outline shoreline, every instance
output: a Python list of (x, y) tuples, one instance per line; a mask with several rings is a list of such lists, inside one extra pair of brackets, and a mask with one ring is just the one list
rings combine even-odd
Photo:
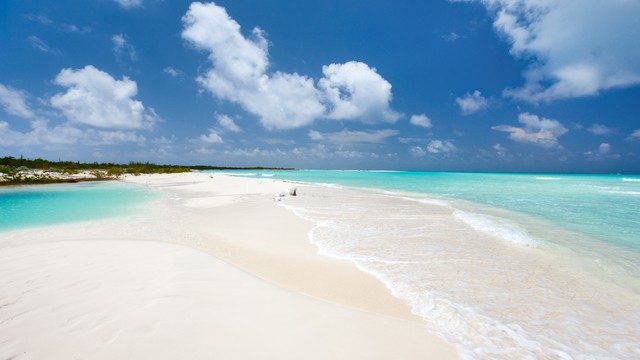
[[(247, 288), (243, 296), (252, 297), (254, 288), (265, 288), (263, 296), (252, 300), (251, 306), (263, 307), (281, 315), (275, 319), (262, 312), (225, 318), (225, 323), (245, 323), (243, 316), (268, 317), (265, 321), (253, 324), (251, 329), (240, 326), (240, 333), (270, 333), (293, 337), (302, 344), (285, 351), (266, 346), (258, 338), (237, 344), (237, 349), (255, 345), (255, 351), (269, 349), (280, 358), (298, 358), (303, 355), (312, 358), (340, 358), (342, 354), (352, 354), (344, 358), (460, 358), (455, 348), (439, 337), (428, 332), (422, 319), (411, 313), (407, 304), (394, 297), (379, 280), (359, 269), (351, 262), (320, 255), (307, 234), (315, 225), (279, 205), (273, 195), (287, 194), (294, 183), (265, 179), (246, 179), (215, 174), (187, 173), (181, 174), (127, 176), (124, 181), (148, 187), (164, 193), (164, 198), (150, 205), (148, 213), (126, 218), (15, 231), (0, 243), (0, 258), (5, 258), (13, 251), (32, 249), (26, 256), (41, 260), (47, 255), (38, 253), (47, 247), (54, 252), (58, 246), (70, 247), (73, 254), (83, 254), (96, 261), (109, 260), (109, 256), (88, 255), (85, 244), (125, 249), (130, 247), (172, 254), (176, 247), (185, 248), (185, 258), (192, 259), (195, 253), (203, 255), (224, 273), (245, 278), (240, 282)], [(147, 350), (164, 358), (172, 357), (157, 350), (165, 345), (148, 334), (139, 340), (150, 343)], [(134, 263), (145, 264), (151, 268), (157, 265), (138, 255), (129, 266), (124, 262), (117, 265), (137, 273)], [(99, 358), (121, 355), (126, 348), (113, 345), (114, 339)], [(212, 289), (206, 295), (225, 293), (241, 285), (232, 283), (226, 287)], [(0, 341), (12, 342), (5, 323), (0, 325)], [(230, 346), (228, 350), (217, 352), (231, 358), (244, 358)], [(225, 308), (215, 309), (204, 306), (215, 317), (224, 317)], [(0, 310), (0, 323), (7, 318), (14, 306)], [(321, 350), (311, 344), (316, 337), (323, 339), (325, 347)], [(56, 335), (62, 342), (75, 338), (63, 331)], [(292, 317), (283, 328), (275, 326), (283, 317)], [(161, 318), (171, 317), (173, 312), (164, 308)], [(274, 301), (271, 297), (282, 295), (286, 304)], [(178, 270), (175, 276), (182, 276), (186, 271), (174, 263)], [(22, 346), (39, 347), (35, 340)], [(188, 341), (173, 338), (169, 343)], [(216, 324), (198, 323), (206, 328)], [(296, 185), (304, 194), (305, 185)], [(0, 275), (9, 270), (0, 266)], [(198, 301), (197, 295), (186, 300)], [(16, 351), (22, 345), (14, 343)], [(121, 332), (127, 327), (119, 324)], [(207, 348), (200, 343), (197, 349)], [(99, 303), (105, 299), (92, 299)], [(102, 327), (119, 327), (115, 324)], [(7, 320), (10, 325), (17, 320)], [(14, 299), (19, 303), (25, 299)]]

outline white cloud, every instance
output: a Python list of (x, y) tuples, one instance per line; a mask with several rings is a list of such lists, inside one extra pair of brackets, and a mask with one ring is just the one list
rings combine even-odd
[(283, 145), (288, 146), (293, 145), (297, 142), (291, 139), (273, 138), (267, 138), (262, 140), (265, 143), (271, 145)]
[(131, 61), (137, 61), (137, 51), (133, 45), (129, 42), (123, 34), (117, 34), (112, 36), (113, 51), (117, 59), (120, 60), (125, 52)]
[(240, 25), (227, 14), (225, 9), (212, 3), (206, 4), (193, 2), (183, 20), (185, 27), (181, 36), (198, 48), (210, 52), (209, 58), (213, 65), (205, 74), (198, 77), (198, 82), (206, 89), (219, 98), (240, 104), (245, 110), (259, 116), (264, 127), (285, 129), (299, 127), (310, 123), (325, 112), (319, 100), (319, 95), (311, 79), (297, 74), (287, 74), (278, 72), (272, 75), (267, 75), (268, 61), (267, 41), (258, 27), (252, 31), (252, 38), (245, 38), (240, 32)]
[(621, 157), (619, 154), (613, 153), (613, 150), (610, 144), (606, 143), (601, 143), (597, 150), (585, 152), (589, 159), (593, 160), (616, 159), (620, 159)]
[(344, 130), (339, 132), (323, 133), (313, 130), (309, 130), (308, 134), (311, 139), (317, 141), (322, 141), (337, 144), (370, 143), (380, 144), (385, 142), (386, 138), (397, 135), (398, 130), (384, 129), (382, 130), (376, 130), (354, 131)]
[(208, 52), (212, 67), (197, 78), (199, 84), (218, 98), (237, 103), (247, 111), (258, 116), (263, 126), (269, 129), (291, 129), (311, 124), (314, 120), (323, 118), (340, 120), (357, 119), (366, 123), (385, 122), (395, 122), (401, 115), (388, 108), (391, 97), (391, 85), (366, 64), (355, 62), (323, 66), (324, 78), (318, 81), (318, 88), (312, 78), (294, 73), (275, 72), (269, 74), (268, 43), (261, 29), (253, 29), (251, 37), (245, 37), (240, 31), (240, 25), (228, 15), (225, 9), (212, 3), (205, 4), (194, 1), (183, 19), (184, 26), (182, 37), (197, 48)]
[(40, 23), (45, 25), (49, 25), (53, 24), (53, 21), (45, 15), (28, 14), (24, 16), (27, 20), (28, 20)]
[(143, 0), (113, 0), (116, 2), (121, 6), (126, 9), (129, 9), (142, 6), (143, 2)]
[(586, 130), (596, 135), (607, 135), (611, 134), (615, 132), (615, 130), (604, 125), (598, 124), (594, 124)]
[(494, 27), (511, 44), (511, 52), (514, 56), (529, 60), (531, 64), (524, 74), (526, 82), (523, 88), (506, 90), (504, 95), (531, 102), (548, 101), (558, 99), (595, 95), (604, 90), (640, 84), (640, 65), (638, 49), (640, 49), (640, 23), (637, 18), (640, 13), (640, 2), (628, 0), (613, 0), (609, 1), (595, 0), (465, 0), (469, 2), (482, 2), (494, 15)]
[[(57, 24), (51, 19), (44, 15), (28, 14), (24, 16), (25, 19), (45, 25), (53, 27), (60, 31), (71, 33), (85, 34), (90, 32), (93, 30), (89, 27), (85, 26), (81, 28), (73, 24), (67, 24), (63, 23), (61, 24)], [(39, 41), (40, 41), (44, 44), (39, 38), (32, 36)]]
[(410, 154), (413, 156), (418, 157), (422, 157), (426, 155), (427, 153), (426, 149), (421, 148), (423, 147), (418, 146), (414, 146), (409, 149)]
[(400, 143), (407, 144), (418, 142), (422, 142), (426, 140), (422, 138), (404, 137), (398, 137), (398, 140)]
[(364, 63), (352, 61), (344, 64), (333, 64), (323, 67), (324, 77), (318, 81), (319, 88), (327, 99), (330, 110), (327, 117), (340, 120), (357, 118), (366, 123), (388, 122), (393, 123), (402, 116), (388, 107), (392, 97), (391, 90), (391, 84), (380, 76), (376, 71)]
[(174, 138), (170, 139), (163, 136), (160, 136), (160, 137), (152, 139), (151, 142), (155, 144), (162, 145), (170, 145), (174, 144), (175, 140)]
[(421, 115), (412, 115), (410, 119), (410, 123), (416, 126), (418, 126), (426, 128), (430, 128), (433, 126), (430, 118), (428, 117), (424, 114), (419, 114)]
[(117, 80), (107, 73), (99, 70), (89, 64), (81, 69), (64, 69), (55, 77), (55, 83), (68, 89), (65, 93), (59, 93), (53, 96), (50, 101), (52, 106), (62, 111), (68, 120), (73, 123), (87, 125), (100, 128), (126, 130), (148, 128), (158, 121), (158, 117), (152, 109), (146, 110), (142, 102), (133, 99), (137, 93), (137, 83), (125, 77), (121, 80)]
[(163, 69), (163, 73), (167, 74), (174, 78), (175, 78), (181, 75), (181, 71), (177, 70), (170, 66), (168, 66)]
[(122, 51), (122, 50), (126, 44), (126, 39), (125, 39), (123, 34), (117, 34), (112, 36), (112, 40), (114, 48), (114, 52), (118, 53)]
[(485, 109), (489, 107), (489, 103), (487, 99), (481, 95), (481, 91), (475, 90), (473, 94), (467, 93), (461, 98), (456, 98), (455, 101), (459, 106), (463, 114), (467, 115), (472, 114), (481, 110)]
[[(146, 143), (146, 138), (132, 130), (149, 127), (158, 119), (152, 109), (146, 111), (140, 102), (131, 99), (137, 92), (135, 82), (125, 79), (118, 81), (91, 66), (79, 70), (63, 69), (55, 79), (55, 83), (68, 88), (67, 92), (54, 95), (50, 100), (52, 106), (60, 110), (67, 120), (61, 123), (53, 123), (46, 119), (38, 117), (26, 104), (27, 94), (10, 88), (0, 84), (0, 104), (9, 112), (29, 120), (30, 130), (22, 132), (11, 129), (9, 123), (0, 121), (0, 145), (10, 147), (37, 146), (46, 149), (58, 149), (62, 147), (84, 145), (91, 146), (120, 144), (126, 142), (142, 144)], [(47, 110), (40, 109), (39, 113), (48, 114)]]
[(46, 44), (43, 40), (36, 36), (31, 35), (33, 36), (28, 36), (27, 39), (32, 46), (42, 52), (47, 53), (52, 53), (54, 54), (59, 52)]
[(447, 153), (456, 151), (457, 149), (453, 143), (449, 141), (445, 140), (432, 140), (427, 146), (426, 150), (430, 153)]
[(56, 126), (50, 127), (47, 121), (39, 119), (31, 121), (31, 130), (27, 132), (19, 132), (10, 129), (8, 123), (0, 121), (0, 146), (42, 146), (46, 148), (53, 146), (66, 145), (111, 145), (126, 142), (133, 142), (141, 144), (146, 141), (145, 137), (137, 134), (131, 131), (116, 131), (93, 129), (83, 129), (77, 128), (68, 123), (61, 124)]
[(509, 138), (518, 142), (531, 143), (548, 148), (553, 148), (560, 147), (557, 139), (568, 131), (561, 123), (556, 120), (541, 118), (535, 115), (527, 113), (523, 113), (518, 116), (518, 121), (526, 126), (521, 128), (507, 125), (494, 126), (492, 129), (509, 133)]
[(0, 83), (0, 105), (7, 113), (21, 117), (26, 119), (34, 117), (34, 113), (29, 107), (26, 102), (27, 95), (23, 92), (4, 85)]
[(636, 140), (640, 140), (640, 129), (637, 129), (629, 135), (629, 139)]
[(224, 129), (228, 131), (235, 132), (240, 132), (241, 130), (240, 128), (234, 121), (231, 117), (225, 114), (216, 114), (216, 119), (219, 125)]
[(507, 149), (500, 144), (498, 144), (500, 143), (496, 144), (492, 147), (496, 152), (498, 155), (503, 156), (506, 154)]
[(443, 39), (448, 42), (454, 42), (461, 38), (462, 37), (458, 34), (454, 32), (450, 32), (450, 33), (443, 35), (442, 34), (442, 39)]
[(611, 148), (610, 144), (606, 143), (603, 143), (599, 145), (598, 151), (599, 153), (604, 155), (612, 153), (611, 152)]
[(410, 154), (415, 157), (423, 157), (429, 154), (443, 154), (450, 153), (454, 152), (458, 150), (456, 146), (450, 141), (446, 140), (436, 140), (438, 139), (429, 141), (426, 147), (414, 146), (409, 149)]
[(206, 143), (212, 144), (216, 144), (223, 143), (223, 139), (221, 137), (215, 129), (209, 129), (209, 133), (208, 134), (204, 134), (199, 137), (200, 140)]

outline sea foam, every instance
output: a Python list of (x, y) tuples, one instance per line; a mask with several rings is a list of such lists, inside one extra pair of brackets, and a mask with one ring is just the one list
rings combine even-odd
[[(536, 227), (534, 232), (528, 231), (532, 223), (520, 221), (521, 215), (510, 217), (511, 213), (453, 199), (451, 201), (421, 197), (412, 198), (399, 193), (364, 191), (344, 188), (339, 191), (325, 187), (309, 187), (302, 196), (288, 198), (283, 204), (302, 217), (315, 222), (316, 226), (309, 234), (309, 238), (321, 254), (352, 261), (356, 266), (381, 280), (395, 296), (408, 303), (415, 314), (424, 318), (426, 327), (458, 345), (462, 357), (470, 359), (579, 358), (585, 354), (598, 358), (635, 358), (639, 356), (640, 315), (636, 311), (639, 296), (605, 279), (593, 278), (581, 269), (583, 261), (572, 252), (559, 253), (547, 245), (548, 237), (537, 239), (541, 230), (555, 236), (559, 233), (550, 225)], [(602, 293), (610, 295), (603, 300)]]
[(530, 235), (527, 231), (516, 225), (508, 222), (503, 219), (499, 219), (488, 215), (484, 215), (458, 210), (453, 210), (453, 216), (454, 216), (478, 231), (486, 233), (506, 241), (517, 244), (534, 247), (538, 247), (538, 241)]

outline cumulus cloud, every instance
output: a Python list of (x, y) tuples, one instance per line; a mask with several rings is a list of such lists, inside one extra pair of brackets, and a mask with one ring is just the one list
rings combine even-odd
[(437, 154), (450, 153), (454, 152), (458, 150), (456, 146), (450, 141), (446, 140), (440, 140), (436, 139), (429, 142), (426, 147), (418, 146), (414, 146), (409, 149), (410, 154), (415, 157), (423, 157), (429, 154)]
[(613, 150), (610, 144), (606, 143), (601, 143), (597, 150), (585, 152), (585, 154), (589, 159), (593, 160), (616, 159), (620, 159), (621, 157), (619, 154), (613, 153)]
[(55, 94), (50, 100), (51, 105), (61, 111), (70, 122), (99, 128), (128, 130), (150, 128), (159, 118), (152, 109), (146, 109), (141, 101), (132, 99), (137, 95), (137, 83), (125, 77), (121, 80), (117, 80), (107, 73), (89, 65), (81, 69), (64, 69), (55, 77), (55, 83), (66, 88), (67, 92)]
[(211, 144), (220, 144), (224, 142), (222, 136), (225, 132), (239, 132), (243, 131), (240, 128), (231, 117), (225, 114), (215, 114), (217, 126), (208, 129), (208, 133), (202, 135), (195, 139), (190, 140), (191, 142)]
[(479, 2), (485, 5), (493, 15), (495, 28), (511, 45), (511, 52), (514, 56), (529, 60), (531, 64), (525, 73), (526, 83), (522, 88), (506, 90), (504, 95), (531, 102), (536, 102), (595, 95), (604, 90), (640, 84), (640, 65), (638, 49), (640, 49), (640, 24), (637, 20), (640, 9), (640, 2), (625, 0), (600, 1), (595, 0), (450, 0), (455, 1)]
[(216, 119), (220, 127), (221, 127), (227, 131), (236, 132), (240, 132), (241, 130), (240, 128), (234, 121), (231, 117), (225, 114), (216, 114)]
[(457, 149), (453, 143), (449, 141), (445, 140), (432, 140), (427, 146), (426, 150), (430, 153), (435, 153), (433, 154), (442, 153), (447, 153), (456, 151)]
[(416, 126), (418, 126), (426, 128), (431, 128), (432, 124), (431, 119), (424, 114), (419, 114), (421, 115), (412, 115), (410, 119), (410, 123)]
[(143, 0), (113, 0), (116, 2), (121, 6), (126, 9), (129, 9), (142, 6), (143, 2)]
[(517, 127), (506, 125), (494, 126), (492, 129), (509, 133), (509, 138), (517, 142), (527, 143), (531, 143), (548, 148), (555, 148), (560, 147), (557, 139), (568, 131), (559, 121), (545, 118), (541, 118), (535, 115), (528, 113), (523, 113), (519, 115), (518, 120), (525, 127)]
[(634, 131), (629, 135), (629, 139), (636, 140), (640, 140), (640, 129), (638, 129)]
[(215, 129), (209, 129), (207, 134), (203, 134), (198, 138), (203, 142), (210, 144), (216, 144), (223, 143), (223, 139), (222, 138)]
[(475, 90), (473, 94), (467, 93), (461, 98), (456, 98), (455, 100), (463, 114), (466, 115), (472, 114), (481, 110), (485, 109), (489, 107), (489, 103), (487, 99), (481, 95), (481, 91)]
[(13, 130), (8, 122), (0, 121), (0, 146), (14, 147), (31, 146), (38, 146), (44, 149), (60, 149), (60, 147), (83, 145), (87, 146), (120, 144), (127, 142), (143, 145), (147, 139), (134, 130), (149, 128), (158, 119), (152, 109), (146, 111), (141, 102), (131, 99), (137, 92), (136, 83), (127, 79), (115, 80), (108, 74), (100, 71), (91, 66), (79, 70), (63, 69), (54, 80), (55, 83), (68, 88), (66, 92), (54, 95), (50, 100), (50, 105), (59, 110), (67, 118), (62, 122), (52, 120), (37, 115), (50, 113), (50, 109), (38, 109), (38, 114), (26, 105), (27, 94), (0, 84), (0, 103), (7, 112), (28, 119), (30, 128), (26, 131)]
[(182, 37), (198, 49), (208, 52), (212, 67), (196, 79), (201, 86), (218, 98), (239, 104), (246, 111), (258, 116), (263, 126), (269, 129), (291, 129), (311, 124), (315, 120), (320, 118), (343, 120), (357, 119), (366, 123), (393, 122), (402, 116), (390, 109), (391, 85), (374, 70), (364, 63), (356, 62), (323, 66), (324, 77), (316, 84), (310, 77), (295, 73), (269, 72), (268, 43), (261, 28), (254, 28), (249, 38), (241, 33), (239, 24), (229, 16), (224, 8), (211, 3), (205, 4), (194, 1), (182, 20), (184, 25)]
[(43, 146), (46, 148), (53, 146), (66, 145), (111, 145), (126, 142), (132, 142), (141, 144), (147, 141), (145, 137), (132, 131), (114, 130), (116, 131), (89, 128), (83, 129), (75, 127), (68, 123), (50, 126), (47, 120), (38, 119), (32, 121), (30, 131), (24, 132), (15, 131), (11, 129), (8, 123), (0, 121), (0, 146)]
[(323, 67), (324, 78), (319, 80), (318, 85), (327, 101), (330, 109), (327, 117), (340, 120), (357, 118), (366, 123), (389, 122), (393, 123), (402, 116), (389, 108), (389, 104), (391, 100), (391, 84), (380, 76), (376, 71), (364, 63), (352, 61), (344, 64), (333, 64)]
[(607, 135), (611, 134), (615, 132), (615, 130), (604, 125), (598, 124), (593, 124), (592, 126), (587, 129), (587, 131), (588, 131), (595, 135)]
[(26, 101), (27, 95), (23, 92), (4, 85), (0, 83), (0, 105), (7, 113), (21, 117), (26, 119), (34, 117), (34, 113), (28, 106)]
[(381, 130), (376, 130), (354, 131), (344, 130), (339, 132), (323, 133), (314, 130), (310, 130), (308, 134), (311, 139), (317, 141), (322, 141), (340, 145), (358, 143), (370, 143), (379, 144), (384, 143), (387, 138), (398, 134), (398, 130), (386, 129)]

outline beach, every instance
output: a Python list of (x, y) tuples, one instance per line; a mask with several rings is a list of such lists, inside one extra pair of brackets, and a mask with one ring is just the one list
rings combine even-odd
[(298, 197), (304, 197), (311, 186), (267, 179), (248, 179), (217, 174), (192, 172), (184, 174), (128, 176), (123, 181), (159, 191), (163, 196), (148, 205), (145, 210), (130, 216), (8, 231), (0, 239), (0, 358), (14, 359), (123, 358), (139, 359), (210, 358), (236, 359), (259, 358), (296, 359), (459, 359), (456, 348), (428, 330), (423, 319), (413, 314), (408, 304), (394, 296), (380, 280), (356, 267), (353, 262), (321, 255), (307, 237), (316, 224), (298, 216), (286, 205), (294, 197), (289, 194), (296, 187)]

